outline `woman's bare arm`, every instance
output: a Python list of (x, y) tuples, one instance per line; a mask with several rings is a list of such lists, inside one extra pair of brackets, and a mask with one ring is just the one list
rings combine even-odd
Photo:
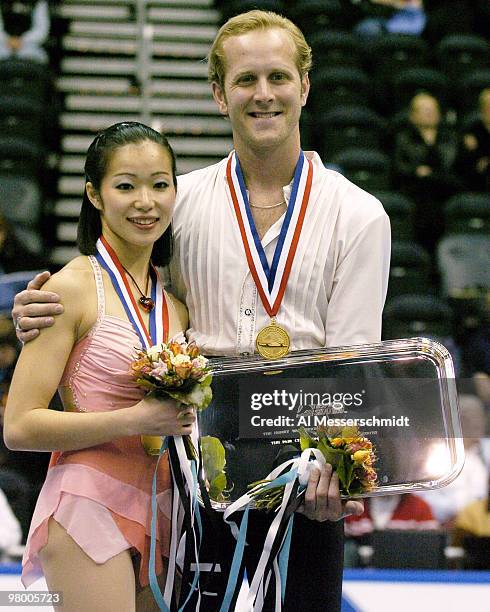
[(47, 282), (50, 277), (50, 273), (46, 271), (37, 275), (28, 283), (27, 288), (15, 296), (12, 317), (16, 326), (17, 337), (21, 342), (26, 343), (35, 338), (39, 335), (41, 329), (52, 326), (55, 321), (55, 316), (63, 313), (63, 307), (60, 303), (60, 297), (57, 293), (47, 290)]
[(56, 326), (45, 329), (43, 333), (23, 348), (12, 380), (5, 414), (4, 435), (7, 446), (16, 450), (75, 450), (100, 444), (118, 438), (136, 434), (165, 435), (189, 433), (195, 419), (191, 414), (179, 419), (180, 408), (176, 402), (146, 398), (131, 407), (104, 412), (59, 412), (48, 409), (49, 403), (57, 388), (70, 353), (77, 339), (87, 307), (87, 295), (93, 295), (91, 283), (94, 274), (90, 271), (65, 269), (46, 282), (46, 289), (60, 295), (66, 311), (58, 317)]

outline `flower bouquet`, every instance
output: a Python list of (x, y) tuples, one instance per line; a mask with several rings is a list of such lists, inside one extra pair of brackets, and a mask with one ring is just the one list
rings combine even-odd
[[(315, 434), (311, 435), (304, 427), (299, 430), (301, 452), (311, 448), (321, 451), (326, 463), (330, 463), (339, 478), (340, 495), (349, 496), (370, 492), (375, 488), (377, 481), (377, 474), (373, 465), (376, 460), (375, 450), (370, 440), (360, 434), (359, 430), (354, 427), (345, 427), (341, 429), (334, 429), (321, 426), (315, 429)], [(263, 480), (251, 484), (249, 494), (254, 500), (256, 508), (271, 511), (278, 509), (282, 501), (284, 490), (284, 485), (270, 486), (270, 480)], [(307, 478), (300, 482), (299, 495), (306, 490)], [(307, 477), (309, 472), (305, 472)]]
[[(211, 382), (212, 378), (208, 359), (200, 354), (196, 344), (173, 340), (167, 344), (163, 343), (149, 348), (137, 350), (136, 358), (130, 366), (137, 384), (152, 393), (159, 396), (168, 396), (187, 406), (191, 406), (199, 410), (206, 408), (210, 404), (212, 397)], [(142, 436), (142, 443), (148, 454), (159, 454), (162, 440), (160, 436)], [(185, 436), (187, 449), (195, 456), (195, 450), (189, 438)]]

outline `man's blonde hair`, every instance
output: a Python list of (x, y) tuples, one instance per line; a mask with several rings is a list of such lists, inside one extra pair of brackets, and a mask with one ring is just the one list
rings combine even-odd
[(290, 36), (296, 51), (296, 64), (301, 78), (310, 70), (312, 63), (312, 52), (301, 30), (290, 20), (278, 14), (272, 12), (259, 10), (253, 10), (232, 17), (221, 27), (218, 33), (208, 56), (208, 81), (218, 83), (223, 89), (225, 76), (225, 55), (223, 49), (224, 42), (232, 37), (259, 30), (276, 29), (285, 30)]

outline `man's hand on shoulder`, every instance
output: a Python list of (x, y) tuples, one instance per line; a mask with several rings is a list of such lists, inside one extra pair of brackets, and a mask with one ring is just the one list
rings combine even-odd
[(16, 327), (16, 333), (19, 340), (25, 343), (37, 337), (40, 333), (40, 329), (52, 326), (55, 321), (54, 317), (59, 314), (63, 313), (63, 306), (59, 303), (60, 299), (59, 295), (55, 293), (41, 290), (43, 286), (50, 277), (50, 273), (46, 271), (36, 275), (28, 284), (26, 289), (16, 295), (12, 312), (12, 316)]

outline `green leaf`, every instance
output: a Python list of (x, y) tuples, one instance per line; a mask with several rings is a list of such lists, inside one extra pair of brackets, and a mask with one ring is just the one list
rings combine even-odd
[(309, 448), (316, 448), (317, 444), (315, 440), (312, 438), (304, 427), (300, 427), (298, 431), (300, 438), (300, 444), (301, 452)]
[(167, 390), (166, 393), (174, 399), (186, 405), (191, 405), (200, 410), (206, 408), (210, 403), (212, 399), (212, 390), (210, 386), (202, 386), (201, 384), (197, 384), (189, 391)]
[(211, 499), (215, 501), (222, 502), (225, 498), (224, 492), (227, 485), (227, 481), (225, 473), (221, 473), (209, 483), (208, 493)]
[(346, 426), (342, 428), (342, 430), (341, 437), (346, 438), (354, 438), (359, 436), (359, 429), (355, 426)]
[(346, 465), (345, 458), (345, 454), (342, 453), (338, 460), (337, 466), (336, 467), (336, 471), (338, 475), (341, 486), (341, 488), (345, 490), (348, 486), (348, 469)]
[(321, 451), (325, 458), (326, 462), (331, 464), (333, 468), (336, 468), (340, 457), (343, 455), (343, 451), (340, 449), (336, 449), (330, 446), (326, 440), (323, 439), (319, 441), (317, 448)]
[(222, 443), (218, 438), (210, 436), (205, 436), (200, 439), (205, 477), (208, 483), (208, 492), (211, 499), (222, 502), (225, 498), (225, 492), (227, 488), (227, 479), (225, 471), (226, 460), (225, 449)]
[(142, 387), (150, 390), (154, 390), (156, 388), (155, 387), (154, 383), (152, 383), (143, 378), (138, 378), (136, 381), (138, 385)]
[(210, 481), (216, 478), (217, 475), (223, 472), (226, 464), (226, 459), (224, 446), (218, 438), (210, 436), (205, 436), (200, 439), (203, 458), (203, 465), (206, 476)]
[(210, 386), (212, 381), (212, 374), (210, 373), (202, 380), (201, 380), (199, 384), (203, 386)]

